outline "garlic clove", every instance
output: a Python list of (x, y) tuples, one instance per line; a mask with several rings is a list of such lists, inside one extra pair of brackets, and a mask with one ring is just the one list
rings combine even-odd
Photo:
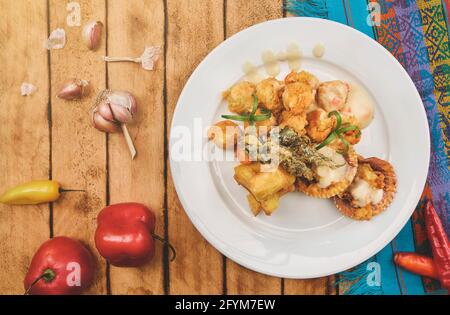
[(104, 119), (100, 113), (95, 109), (92, 114), (92, 118), (93, 124), (96, 129), (100, 131), (109, 133), (113, 133), (117, 132), (121, 130), (120, 126), (117, 123)]
[(103, 99), (104, 100), (101, 100), (97, 107), (98, 113), (106, 120), (111, 121), (115, 121), (115, 120), (110, 103), (107, 100)]
[(82, 36), (83, 40), (87, 46), (90, 50), (95, 50), (98, 46), (100, 43), (103, 26), (103, 24), (99, 21), (91, 21), (86, 24), (84, 28), (83, 27)]
[(133, 118), (134, 114), (136, 114), (137, 110), (137, 105), (135, 97), (130, 93), (126, 91), (114, 91), (107, 95), (107, 99), (115, 119), (116, 120), (122, 123), (126, 123), (130, 122)]
[(88, 84), (88, 81), (84, 80), (76, 79), (71, 79), (65, 83), (59, 91), (57, 95), (57, 97), (62, 99), (69, 100), (74, 100), (82, 98), (86, 93)]

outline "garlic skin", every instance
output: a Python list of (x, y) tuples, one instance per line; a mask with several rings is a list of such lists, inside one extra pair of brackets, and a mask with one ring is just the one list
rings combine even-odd
[(65, 46), (66, 40), (66, 35), (64, 29), (60, 28), (56, 28), (58, 29), (53, 30), (50, 35), (49, 37), (44, 44), (44, 47), (49, 50), (54, 49), (61, 49)]
[(104, 90), (97, 99), (97, 102), (93, 111), (92, 116), (94, 127), (101, 131), (108, 132), (116, 132), (120, 130), (120, 125), (128, 123), (132, 121), (134, 116), (137, 112), (137, 103), (135, 98), (129, 91), (116, 91)]
[(37, 87), (32, 84), (27, 82), (23, 82), (21, 86), (21, 95), (24, 96), (28, 96), (34, 94), (35, 91), (36, 93)]
[(62, 99), (69, 100), (73, 100), (80, 99), (85, 95), (87, 91), (88, 81), (80, 79), (75, 79), (75, 78), (66, 82), (59, 91), (57, 95), (57, 97)]
[(84, 28), (83, 27), (82, 36), (83, 40), (88, 48), (88, 49), (93, 50), (97, 49), (100, 43), (102, 33), (103, 25), (100, 21), (91, 21), (86, 24)]
[(156, 46), (146, 46), (143, 53), (140, 58), (141, 58), (141, 61), (143, 69), (148, 70), (153, 70), (156, 63), (161, 56), (162, 55), (162, 51), (160, 47)]

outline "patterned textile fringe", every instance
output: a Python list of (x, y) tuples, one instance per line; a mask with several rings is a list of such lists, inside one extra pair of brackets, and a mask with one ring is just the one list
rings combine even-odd
[(337, 286), (341, 285), (342, 287), (347, 288), (343, 293), (345, 295), (382, 295), (383, 291), (381, 286), (369, 286), (367, 279), (368, 275), (373, 271), (367, 268), (369, 263), (376, 260), (372, 258), (355, 267), (350, 270), (339, 273), (339, 280), (334, 284)]
[(287, 0), (285, 6), (286, 11), (294, 15), (299, 16), (326, 18), (328, 17), (328, 12), (326, 4), (326, 0)]

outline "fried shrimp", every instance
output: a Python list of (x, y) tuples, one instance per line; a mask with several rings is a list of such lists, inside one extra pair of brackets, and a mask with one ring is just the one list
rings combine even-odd
[(284, 89), (284, 84), (276, 79), (274, 78), (268, 78), (263, 80), (256, 85), (256, 94), (261, 105), (265, 108), (275, 113), (280, 111), (283, 107), (281, 100), (281, 95)]
[(310, 106), (314, 102), (315, 91), (307, 84), (299, 82), (295, 82), (287, 85), (286, 86), (282, 96), (283, 103), (286, 110), (290, 110), (295, 114), (301, 114), (305, 112)]
[(319, 85), (319, 80), (312, 74), (306, 71), (303, 71), (297, 72), (293, 70), (285, 77), (285, 83), (288, 84), (296, 82), (303, 83), (309, 85), (312, 89), (316, 89)]
[[(354, 145), (360, 142), (361, 138), (361, 131), (359, 130), (352, 130), (343, 133), (344, 138), (352, 145)], [(343, 120), (343, 124), (358, 125), (358, 122), (354, 116), (350, 115), (343, 115), (342, 118)]]
[(229, 89), (223, 93), (223, 97), (228, 103), (228, 108), (231, 112), (239, 114), (244, 114), (252, 111), (253, 103), (253, 95), (256, 89), (254, 84), (246, 81), (238, 83), (234, 85)]
[(291, 111), (283, 111), (280, 116), (279, 120), (280, 120), (279, 126), (281, 129), (287, 126), (292, 128), (297, 134), (301, 135), (305, 134), (305, 127), (307, 124), (306, 114), (304, 113), (296, 115)]
[(311, 140), (318, 143), (324, 141), (330, 133), (334, 127), (336, 123), (336, 116), (329, 117), (326, 111), (322, 109), (317, 109), (310, 112), (306, 116), (308, 124), (306, 128), (307, 135), (311, 138)]
[(336, 80), (322, 83), (319, 85), (318, 90), (317, 97), (318, 105), (324, 109), (329, 112), (335, 110), (340, 110), (344, 107), (349, 91), (349, 85), (342, 81)]

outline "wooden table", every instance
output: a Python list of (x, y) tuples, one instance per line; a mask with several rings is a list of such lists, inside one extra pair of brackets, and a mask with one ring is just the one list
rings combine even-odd
[[(1, 0), (0, 5), (1, 18), (0, 25), (0, 89), (1, 93), (0, 130), (0, 189), (33, 179), (53, 178), (67, 188), (85, 189), (86, 193), (67, 193), (55, 203), (36, 206), (0, 206), (0, 294), (23, 294), (23, 279), (33, 255), (40, 244), (52, 236), (64, 235), (80, 239), (91, 248), (97, 259), (98, 269), (94, 283), (86, 293), (96, 294), (338, 294), (333, 277), (310, 280), (292, 280), (269, 277), (246, 269), (227, 259), (205, 241), (189, 221), (177, 197), (168, 165), (168, 138), (173, 111), (179, 94), (192, 71), (209, 52), (226, 38), (253, 24), (285, 16), (281, 0), (76, 0), (81, 9), (81, 26), (67, 26), (67, 0)], [(157, 215), (157, 233), (165, 235), (176, 248), (178, 255), (174, 262), (168, 263), (168, 253), (157, 243), (155, 260), (141, 268), (118, 268), (110, 266), (98, 255), (93, 242), (97, 214), (105, 205), (125, 201), (142, 202), (152, 207)], [(132, 162), (121, 134), (106, 135), (91, 127), (90, 109), (98, 92), (105, 88), (130, 90), (137, 96), (139, 111), (136, 121), (129, 127), (138, 151), (138, 157)], [(144, 71), (139, 65), (130, 63), (105, 64), (101, 57), (105, 55), (140, 55), (145, 45), (160, 45), (165, 53), (154, 71)], [(55, 97), (62, 82), (73, 77), (89, 80), (92, 92), (80, 101), (68, 102)], [(81, 41), (81, 31), (84, 23), (95, 18), (105, 24), (101, 45), (95, 52), (89, 51)], [(64, 49), (48, 51), (42, 46), (50, 31), (60, 27), (65, 29), (68, 40)], [(39, 88), (34, 95), (26, 97), (20, 95), (21, 82), (31, 82)]]

